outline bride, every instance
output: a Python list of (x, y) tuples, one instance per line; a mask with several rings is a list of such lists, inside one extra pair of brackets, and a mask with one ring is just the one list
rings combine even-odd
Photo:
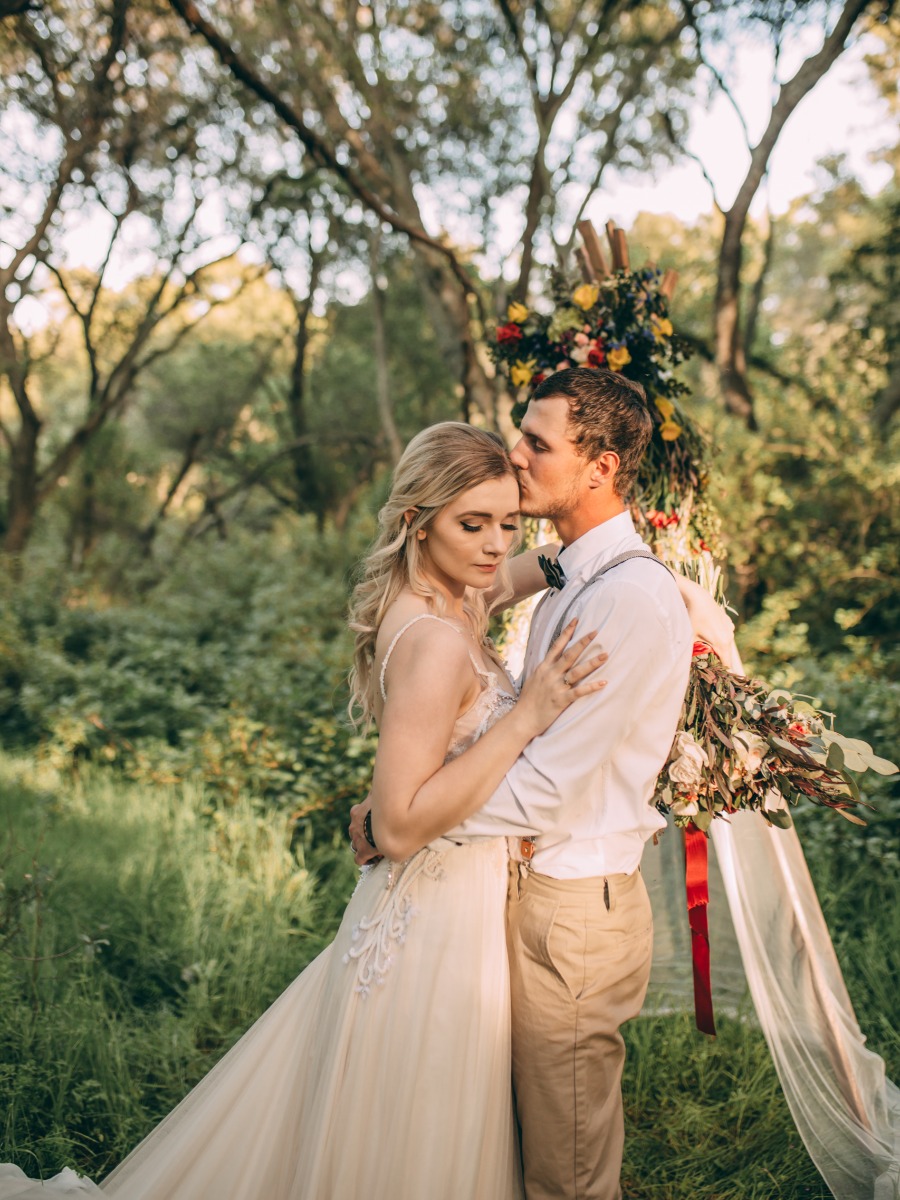
[(507, 850), (503, 837), (455, 843), (437, 835), (483, 806), (526, 745), (573, 702), (605, 685), (595, 672), (607, 659), (588, 635), (572, 642), (573, 621), (518, 696), (486, 633), (488, 611), (545, 586), (533, 551), (505, 561), (519, 534), (517, 477), (499, 438), (464, 424), (449, 422), (426, 429), (411, 441), (395, 472), (391, 494), (380, 514), (381, 533), (367, 559), (350, 608), (356, 643), (351, 688), (354, 708), (380, 728), (373, 785), (378, 843), (388, 856), (363, 874), (333, 943), (306, 969), (209, 1074), (99, 1187), (68, 1170), (41, 1185), (10, 1165), (0, 1167), (0, 1200), (92, 1194), (136, 1200), (354, 1200), (365, 1195), (392, 1200), (512, 1200), (522, 1196), (510, 1085), (509, 987), (505, 937)]
[[(574, 623), (561, 637), (519, 699), (486, 635), (486, 593), (504, 585), (505, 557), (518, 536), (518, 490), (514, 471), (499, 439), (461, 423), (429, 428), (412, 441), (397, 468), (391, 495), (381, 514), (381, 535), (368, 558), (351, 610), (357, 641), (352, 687), (354, 702), (381, 728), (374, 778), (390, 781), (382, 816), (396, 826), (398, 852), (362, 877), (333, 943), (309, 966), (212, 1071), (98, 1188), (68, 1171), (41, 1186), (11, 1167), (0, 1168), (1, 1200), (91, 1192), (131, 1200), (295, 1200), (355, 1200), (359, 1197), (511, 1198), (520, 1195), (510, 1088), (509, 1007), (505, 941), (506, 843), (501, 837), (460, 846), (432, 837), (435, 819), (445, 828), (479, 808), (527, 743), (572, 702), (604, 685), (591, 675), (606, 656), (583, 657), (591, 636), (570, 644)], [(402, 842), (422, 850), (403, 861)]]

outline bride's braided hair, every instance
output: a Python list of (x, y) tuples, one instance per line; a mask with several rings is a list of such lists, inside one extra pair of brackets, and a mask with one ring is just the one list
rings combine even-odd
[[(466, 490), (493, 479), (516, 475), (500, 436), (460, 422), (442, 422), (424, 430), (411, 440), (395, 469), (390, 495), (378, 515), (379, 533), (363, 563), (350, 602), (349, 627), (356, 633), (353, 666), (350, 676), (350, 714), (355, 723), (369, 726), (373, 717), (376, 685), (375, 660), (376, 637), (386, 611), (405, 587), (428, 599), (439, 614), (444, 606), (442, 596), (429, 585), (421, 569), (421, 550), (417, 532), (428, 527), (440, 511)], [(465, 597), (464, 612), (479, 643), (486, 635), (488, 616), (483, 593), (472, 588)], [(497, 583), (509, 586), (505, 566), (501, 566)], [(412, 509), (416, 510), (409, 524), (403, 515)]]

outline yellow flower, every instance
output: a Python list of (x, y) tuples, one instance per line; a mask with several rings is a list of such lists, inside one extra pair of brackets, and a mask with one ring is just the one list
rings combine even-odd
[(663, 398), (656, 398), (655, 405), (662, 418), (667, 421), (672, 417), (675, 411), (675, 405), (670, 401)]
[(525, 322), (529, 315), (529, 310), (524, 304), (517, 302), (513, 302), (508, 306), (507, 315), (508, 321), (521, 325)]
[(523, 387), (530, 383), (534, 373), (534, 368), (537, 360), (532, 358), (524, 362), (519, 359), (511, 369), (510, 376), (513, 385), (517, 387)]
[(609, 351), (607, 357), (607, 363), (610, 370), (617, 371), (632, 361), (628, 348), (624, 347), (614, 348)]
[(572, 299), (575, 304), (585, 312), (595, 305), (599, 297), (600, 290), (598, 284), (593, 284), (585, 283), (577, 288), (572, 295)]
[(656, 341), (661, 342), (673, 335), (673, 326), (671, 321), (667, 318), (660, 317), (656, 314), (652, 314), (650, 320), (653, 333)]
[(679, 437), (682, 432), (682, 428), (677, 422), (667, 419), (660, 425), (660, 434), (664, 441), (673, 441)]

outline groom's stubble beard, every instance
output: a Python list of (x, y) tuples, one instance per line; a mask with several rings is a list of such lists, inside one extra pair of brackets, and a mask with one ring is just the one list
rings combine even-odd
[(578, 509), (581, 503), (581, 493), (577, 479), (571, 479), (567, 489), (560, 493), (533, 497), (528, 493), (520, 494), (520, 512), (525, 516), (554, 522), (568, 517)]

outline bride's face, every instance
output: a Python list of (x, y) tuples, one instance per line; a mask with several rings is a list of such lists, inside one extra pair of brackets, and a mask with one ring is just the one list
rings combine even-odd
[(519, 528), (519, 496), (517, 482), (511, 475), (486, 481), (462, 493), (442, 510), (426, 529), (419, 531), (423, 567), (427, 575), (437, 584), (455, 595), (462, 595), (466, 587), (488, 589), (495, 583), (498, 568), (507, 554)]

